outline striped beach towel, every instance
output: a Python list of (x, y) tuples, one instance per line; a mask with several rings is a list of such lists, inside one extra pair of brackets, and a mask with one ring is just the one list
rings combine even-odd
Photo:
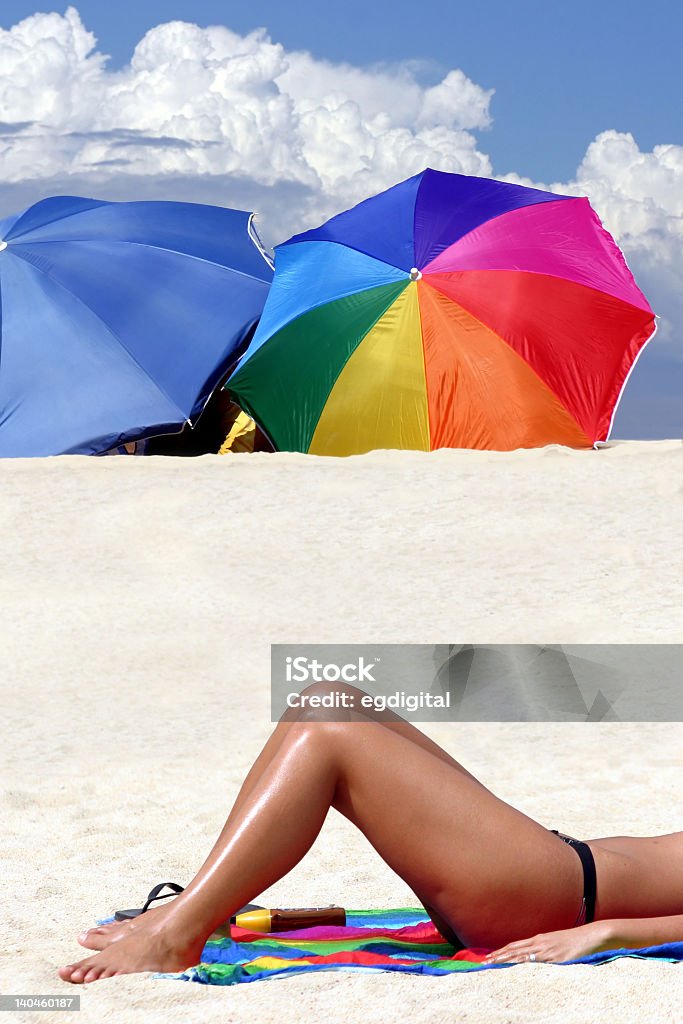
[[(346, 927), (319, 927), (275, 934), (264, 934), (233, 927), (231, 938), (214, 936), (206, 943), (200, 964), (179, 974), (162, 974), (156, 976), (213, 985), (230, 985), (318, 971), (377, 971), (438, 976), (462, 972), (499, 969), (515, 965), (483, 965), (486, 949), (467, 949), (456, 952), (440, 935), (422, 909), (391, 909), (347, 911)], [(597, 953), (571, 963), (601, 964), (626, 956), (674, 963), (683, 961), (683, 942), (635, 950), (616, 950)]]

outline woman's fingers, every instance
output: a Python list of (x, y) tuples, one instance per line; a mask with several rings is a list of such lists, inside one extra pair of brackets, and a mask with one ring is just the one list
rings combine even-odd
[(484, 961), (485, 964), (534, 962), (559, 963), (581, 958), (598, 950), (605, 941), (602, 923), (594, 922), (580, 927), (541, 934), (522, 940), (512, 942), (488, 954)]
[(489, 953), (483, 963), (506, 963), (539, 962), (544, 960), (542, 948), (542, 936), (513, 942)]

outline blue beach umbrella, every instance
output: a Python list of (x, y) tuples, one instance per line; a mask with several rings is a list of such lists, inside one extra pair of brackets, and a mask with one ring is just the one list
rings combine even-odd
[(113, 203), (75, 197), (52, 197), (0, 222), (0, 457), (100, 453), (124, 442), (178, 430), (198, 416), (262, 312), (273, 270), (253, 228), (253, 214), (213, 206), (168, 202)]

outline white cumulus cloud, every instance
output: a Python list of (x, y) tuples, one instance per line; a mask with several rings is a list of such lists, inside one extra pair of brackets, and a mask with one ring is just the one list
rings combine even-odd
[[(299, 206), (276, 212), (275, 229), (287, 233), (301, 226), (301, 218), (315, 221), (430, 165), (465, 173), (490, 174), (489, 159), (479, 151), (471, 130), (488, 126), (490, 95), (459, 71), (450, 71), (439, 85), (425, 88), (405, 66), (369, 70), (317, 60), (307, 53), (287, 52), (260, 30), (243, 37), (220, 25), (203, 29), (180, 21), (159, 25), (143, 36), (128, 66), (112, 73), (73, 6), (63, 16), (36, 14), (0, 34), (0, 121), (5, 123), (0, 146), (4, 184), (69, 177), (102, 182), (114, 175), (120, 178), (223, 178), (228, 203), (231, 177), (263, 186), (299, 186)], [(275, 205), (272, 196), (266, 198), (269, 215)]]

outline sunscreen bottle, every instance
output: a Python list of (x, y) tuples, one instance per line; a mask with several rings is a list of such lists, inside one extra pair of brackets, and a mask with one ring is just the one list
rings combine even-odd
[(296, 908), (260, 909), (236, 915), (235, 923), (238, 927), (254, 931), (272, 933), (321, 926), (344, 926), (346, 922), (346, 913), (344, 908), (334, 905), (325, 907), (313, 908)]

